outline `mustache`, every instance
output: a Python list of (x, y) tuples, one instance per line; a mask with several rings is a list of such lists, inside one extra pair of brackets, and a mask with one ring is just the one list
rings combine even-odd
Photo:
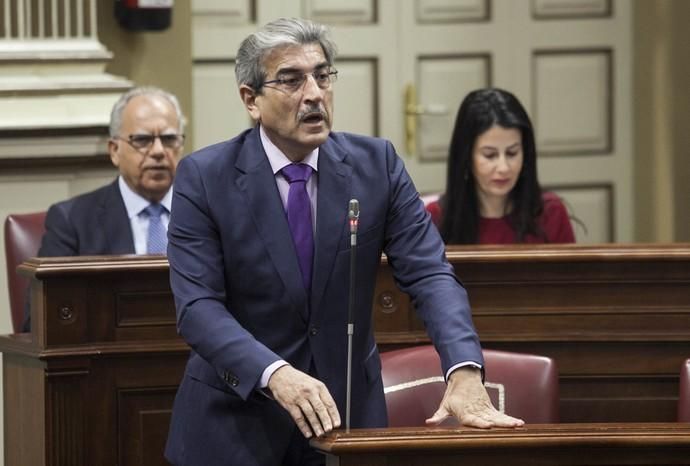
[(301, 111), (297, 113), (297, 117), (298, 121), (301, 121), (307, 117), (316, 115), (320, 115), (324, 120), (328, 121), (328, 115), (325, 110), (319, 105), (312, 105)]

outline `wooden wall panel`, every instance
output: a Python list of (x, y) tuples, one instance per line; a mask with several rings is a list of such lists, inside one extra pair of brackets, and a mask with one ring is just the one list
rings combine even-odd
[(367, 24), (376, 23), (377, 19), (377, 8), (378, 0), (304, 0), (304, 12), (303, 16), (318, 22), (329, 24)]
[(338, 80), (334, 85), (334, 114), (333, 129), (337, 131), (344, 131), (373, 136), (379, 136), (378, 116), (380, 111), (379, 106), (378, 91), (379, 85), (378, 78), (379, 74), (378, 70), (379, 62), (374, 58), (345, 57), (337, 60), (336, 65), (338, 72)]
[(536, 52), (533, 57), (534, 75), (534, 110), (533, 117), (540, 154), (567, 154), (600, 153), (605, 154), (611, 151), (613, 142), (612, 127), (613, 116), (612, 69), (612, 54), (610, 50), (574, 50), (570, 51)]
[(556, 18), (563, 19), (575, 19), (593, 17), (610, 17), (612, 10), (611, 0), (532, 0), (532, 5), (533, 17), (536, 19), (552, 19)]
[[(200, 115), (213, 114), (214, 118), (204, 118), (205, 123), (201, 125), (193, 125), (194, 140), (209, 144), (232, 138), (252, 125), (251, 120), (240, 98), (234, 72), (234, 60), (225, 61), (198, 61), (193, 68), (193, 115)], [(243, 116), (231, 118), (232, 114)]]
[(613, 190), (610, 185), (571, 185), (562, 187), (548, 188), (563, 199), (571, 217), (571, 222), (578, 244), (598, 244), (612, 242), (615, 234), (614, 229)]
[(447, 135), (452, 133), (458, 108), (463, 99), (468, 92), (489, 85), (490, 81), (491, 57), (487, 55), (458, 55), (456, 56), (420, 56), (418, 62), (419, 104), (418, 108), (419, 156), (423, 161), (436, 160), (445, 160), (448, 155), (448, 149), (450, 141)]
[(417, 21), (420, 23), (454, 23), (472, 21), (484, 21), (489, 19), (490, 9), (490, 4), (489, 0), (416, 0), (416, 9)]

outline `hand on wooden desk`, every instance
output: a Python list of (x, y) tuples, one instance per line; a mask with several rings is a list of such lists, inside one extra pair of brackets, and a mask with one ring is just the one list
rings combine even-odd
[(284, 365), (275, 371), (269, 380), (268, 386), (273, 396), (283, 408), (287, 410), (305, 437), (310, 439), (314, 434), (318, 437), (340, 426), (340, 417), (335, 403), (324, 383), (288, 365)]
[(477, 368), (466, 366), (455, 370), (450, 375), (447, 387), (439, 408), (432, 417), (426, 420), (426, 425), (437, 425), (449, 416), (455, 416), (463, 426), (485, 428), (496, 427), (519, 427), (524, 425), (524, 421), (507, 415), (495, 409), (481, 380), (481, 373)]

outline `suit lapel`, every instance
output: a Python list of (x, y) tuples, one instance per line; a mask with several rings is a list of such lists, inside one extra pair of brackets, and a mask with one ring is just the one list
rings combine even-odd
[[(317, 223), (315, 239), (315, 255), (312, 282), (311, 313), (319, 313), (323, 296), (332, 271), (340, 240), (347, 226), (347, 218), (348, 206), (351, 194), (351, 184), (352, 168), (345, 162), (346, 152), (334, 142), (331, 137), (321, 147), (319, 152), (318, 173)], [(314, 314), (312, 318), (318, 317)]]
[(133, 235), (131, 230), (129, 218), (120, 192), (117, 179), (110, 186), (102, 204), (98, 208), (96, 215), (99, 221), (99, 225), (103, 228), (103, 234), (106, 239), (108, 250), (110, 254), (134, 254), (135, 252)]
[(237, 177), (236, 184), (238, 188), (246, 194), (250, 214), (265, 245), (278, 273), (285, 285), (288, 295), (300, 310), (305, 321), (308, 319), (307, 298), (303, 285), (296, 253), (294, 249), (286, 216), (275, 181), (270, 164), (260, 141), (258, 127), (247, 134), (246, 141), (238, 156), (236, 167), (242, 174)]

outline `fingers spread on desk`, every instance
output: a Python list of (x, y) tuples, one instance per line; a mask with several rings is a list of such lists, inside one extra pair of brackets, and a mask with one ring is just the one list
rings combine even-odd
[(340, 417), (335, 403), (324, 383), (290, 366), (286, 365), (276, 370), (269, 380), (269, 387), (274, 397), (282, 407), (286, 409), (293, 419), (300, 430), (307, 439), (314, 435), (321, 436), (340, 426)]

